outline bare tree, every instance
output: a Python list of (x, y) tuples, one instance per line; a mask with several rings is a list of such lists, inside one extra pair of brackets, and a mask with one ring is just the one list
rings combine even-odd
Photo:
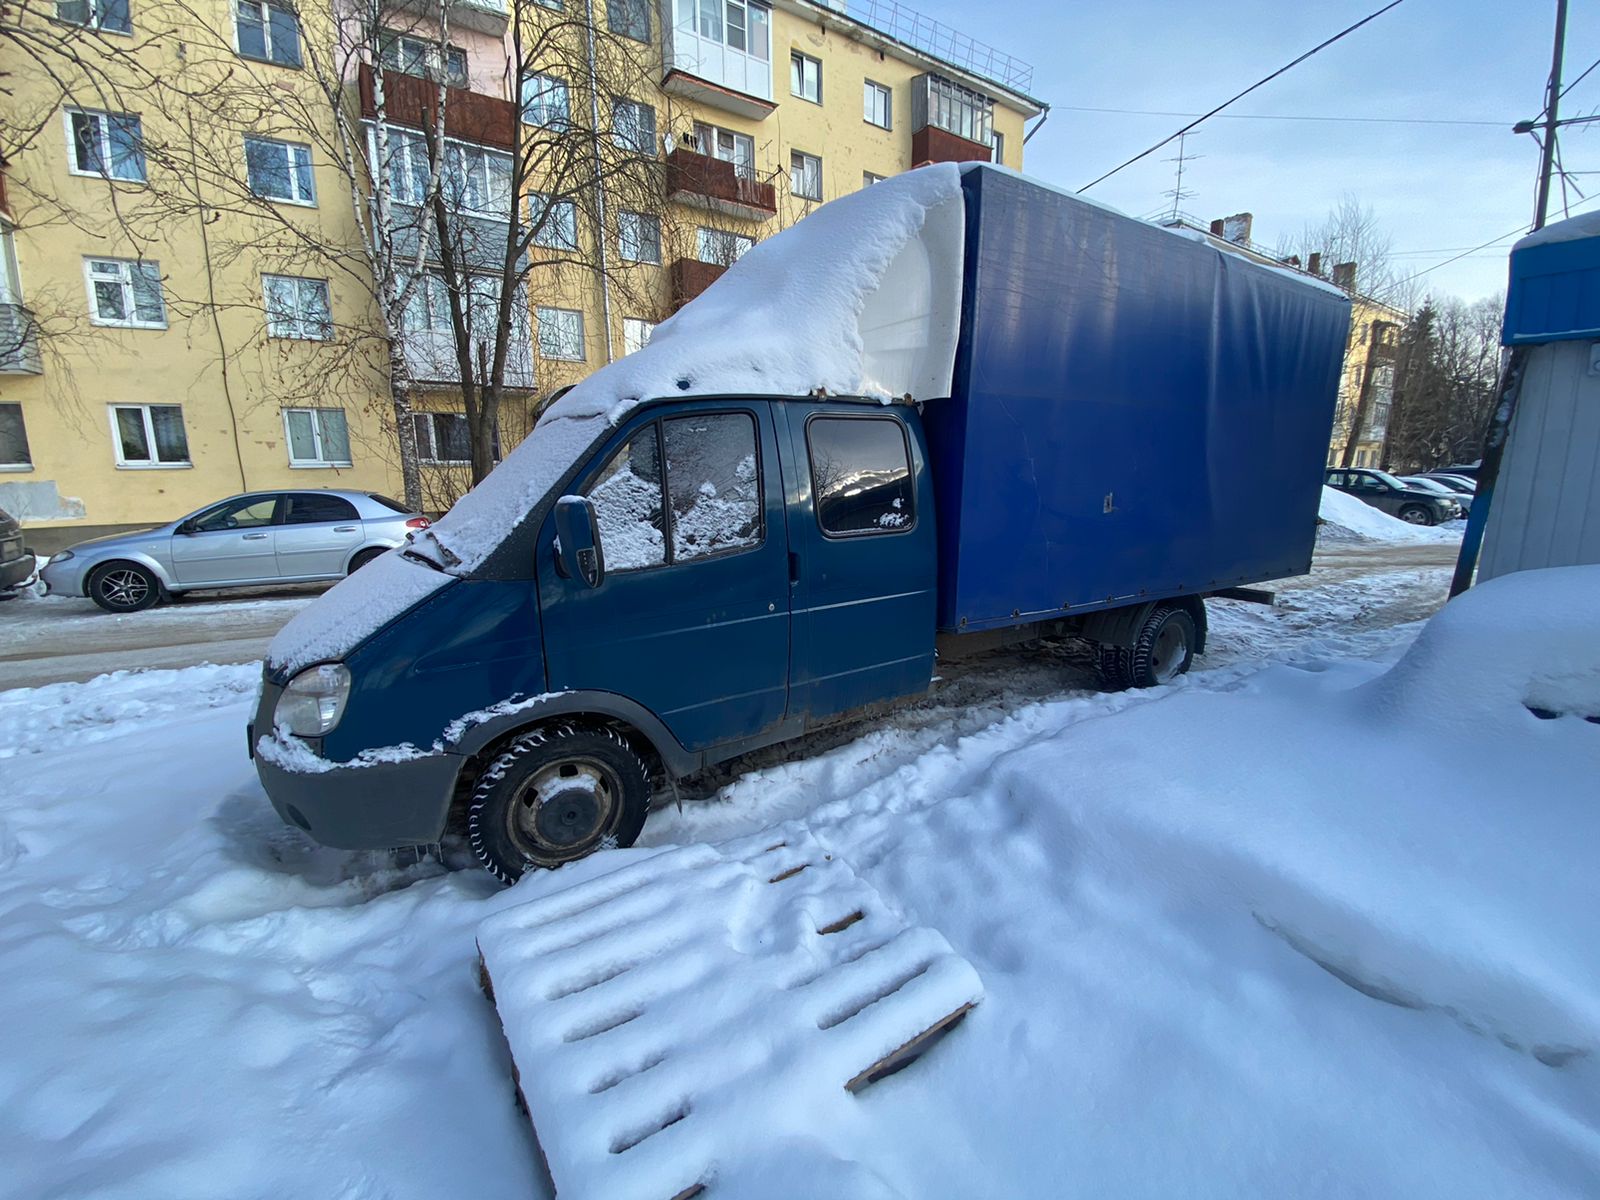
[(1495, 296), (1468, 303), (1452, 298), (1436, 303), (1430, 299), (1419, 308), (1401, 333), (1396, 360), (1395, 399), (1384, 447), (1383, 464), (1405, 470), (1432, 468), (1481, 458), (1482, 440), (1495, 396), (1500, 364), (1499, 325), (1504, 306), (1503, 297)]
[(1283, 260), (1294, 256), (1308, 270), (1314, 261), (1320, 265), (1318, 273), (1332, 278), (1335, 266), (1354, 263), (1354, 274), (1349, 289), (1406, 312), (1415, 305), (1417, 288), (1414, 280), (1396, 262), (1392, 238), (1384, 230), (1372, 206), (1362, 204), (1353, 193), (1345, 193), (1321, 223), (1306, 225), (1298, 235), (1282, 239), (1274, 253)]

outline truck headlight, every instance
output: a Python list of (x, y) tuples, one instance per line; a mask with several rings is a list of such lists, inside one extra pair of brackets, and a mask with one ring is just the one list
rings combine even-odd
[(322, 737), (338, 724), (347, 701), (351, 685), (350, 671), (342, 664), (323, 664), (303, 670), (288, 683), (276, 704), (273, 723), (274, 727), (300, 737)]

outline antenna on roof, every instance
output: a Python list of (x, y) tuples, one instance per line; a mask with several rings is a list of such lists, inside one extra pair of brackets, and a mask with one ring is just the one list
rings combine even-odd
[(1162, 195), (1172, 198), (1172, 207), (1168, 218), (1174, 222), (1179, 220), (1183, 200), (1193, 197), (1196, 193), (1183, 187), (1183, 180), (1185, 165), (1205, 156), (1202, 155), (1186, 155), (1186, 140), (1190, 133), (1186, 132), (1179, 136), (1177, 156), (1162, 160), (1176, 164), (1176, 179), (1174, 188), (1164, 191)]

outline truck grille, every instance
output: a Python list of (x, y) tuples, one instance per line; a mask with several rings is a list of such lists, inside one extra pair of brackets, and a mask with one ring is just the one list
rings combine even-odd
[(23, 544), (20, 536), (14, 536), (0, 539), (0, 561), (10, 561), (22, 557), (23, 553)]

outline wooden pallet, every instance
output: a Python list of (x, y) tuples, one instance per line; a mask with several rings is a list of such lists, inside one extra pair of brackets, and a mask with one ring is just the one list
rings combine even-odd
[(796, 1109), (816, 1118), (820, 1135), (872, 1084), (910, 1065), (964, 1018), (983, 993), (974, 971), (934, 930), (910, 925), (846, 865), (797, 829), (782, 836), (671, 850), (495, 915), (479, 928), (480, 982), (497, 1010), (512, 1057), (519, 1101), (528, 1114), (555, 1191), (564, 1200), (679, 1200), (716, 1191), (717, 1165), (762, 1152), (762, 1115), (782, 1113), (792, 1133)]

